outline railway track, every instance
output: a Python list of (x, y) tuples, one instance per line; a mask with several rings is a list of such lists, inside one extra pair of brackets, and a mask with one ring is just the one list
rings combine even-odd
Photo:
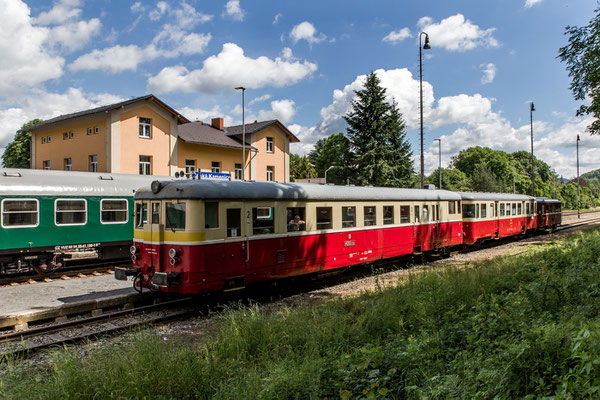
[(7, 286), (13, 286), (25, 284), (31, 284), (43, 282), (47, 282), (57, 280), (65, 280), (77, 278), (82, 278), (94, 276), (113, 274), (115, 266), (124, 267), (129, 265), (116, 265), (113, 263), (109, 265), (95, 265), (90, 267), (80, 268), (71, 268), (45, 274), (25, 274), (0, 278), (0, 287)]

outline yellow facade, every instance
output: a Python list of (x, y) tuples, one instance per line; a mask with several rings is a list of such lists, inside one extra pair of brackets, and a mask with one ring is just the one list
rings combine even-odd
[[(289, 181), (289, 163), (286, 159), (289, 152), (289, 143), (284, 132), (272, 125), (254, 134), (252, 145), (258, 149), (253, 166), (253, 179), (263, 181), (267, 180), (267, 166), (273, 167), (274, 175), (274, 181)], [(273, 138), (273, 151), (269, 152), (267, 149), (267, 138)]]
[[(194, 160), (196, 164), (196, 169), (205, 172), (211, 172), (212, 168), (212, 162), (221, 162), (221, 173), (230, 173), (233, 179), (235, 176), (235, 164), (242, 164), (242, 152), (237, 149), (228, 148), (189, 143), (179, 140), (177, 152), (178, 156), (177, 166), (179, 171), (185, 171), (186, 164), (186, 160)], [(250, 151), (246, 150), (246, 164), (249, 165)], [(248, 180), (249, 175), (248, 166), (245, 173)]]

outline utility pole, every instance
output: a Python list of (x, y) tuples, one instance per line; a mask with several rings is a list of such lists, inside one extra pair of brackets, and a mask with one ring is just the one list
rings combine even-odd
[(439, 156), (439, 188), (441, 191), (442, 187), (442, 171), (441, 167), (442, 155), (441, 142), (441, 138), (440, 138), (433, 140), (439, 142), (439, 152), (438, 150)]
[(246, 166), (245, 155), (246, 157), (245, 150), (246, 141), (245, 136), (245, 92), (246, 88), (241, 86), (234, 89), (243, 91), (242, 92), (242, 180), (245, 180), (245, 172)]
[(534, 163), (533, 142), (533, 131), (532, 114), (534, 110), (535, 112), (534, 104), (532, 101), (530, 104), (530, 116), (531, 138), (531, 169), (532, 191), (532, 196), (535, 197), (535, 182), (534, 167)]
[(576, 144), (577, 152), (577, 201), (578, 215), (578, 219), (580, 219), (580, 188), (579, 167), (579, 147), (580, 137), (581, 136), (577, 135), (577, 140)]
[(515, 176), (514, 157), (512, 160), (512, 167), (513, 183), (513, 194), (517, 193), (516, 192), (515, 177)]
[[(422, 32), (419, 35), (419, 61), (420, 83), (420, 169), (421, 189), (425, 188), (424, 187), (424, 153), (423, 130), (423, 100), (422, 77), (422, 49), (426, 50), (430, 49), (428, 33)], [(425, 35), (425, 42), (423, 46), (421, 46), (421, 39), (422, 35)]]

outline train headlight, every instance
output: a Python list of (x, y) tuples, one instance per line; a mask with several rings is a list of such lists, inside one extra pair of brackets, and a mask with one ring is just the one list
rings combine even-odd
[(137, 259), (136, 255), (132, 255), (131, 258), (132, 262), (135, 262)]
[(138, 253), (139, 249), (138, 250), (137, 246), (133, 245), (130, 248), (130, 253), (133, 255), (137, 253)]
[(179, 259), (177, 258), (171, 258), (170, 260), (170, 264), (173, 266), (175, 266), (179, 261)]
[(178, 253), (179, 253), (177, 249), (173, 248), (171, 248), (168, 253), (170, 258), (172, 258), (172, 259), (176, 257), (177, 257)]

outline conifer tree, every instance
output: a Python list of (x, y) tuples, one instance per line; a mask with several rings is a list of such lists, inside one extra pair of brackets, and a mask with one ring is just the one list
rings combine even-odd
[(406, 139), (406, 127), (396, 103), (389, 104), (385, 99), (386, 89), (381, 87), (379, 79), (373, 71), (367, 77), (362, 90), (355, 91), (357, 97), (352, 103), (352, 109), (344, 118), (348, 125), (347, 133), (350, 140), (354, 157), (355, 182), (361, 185), (408, 187), (414, 170), (410, 145)]

